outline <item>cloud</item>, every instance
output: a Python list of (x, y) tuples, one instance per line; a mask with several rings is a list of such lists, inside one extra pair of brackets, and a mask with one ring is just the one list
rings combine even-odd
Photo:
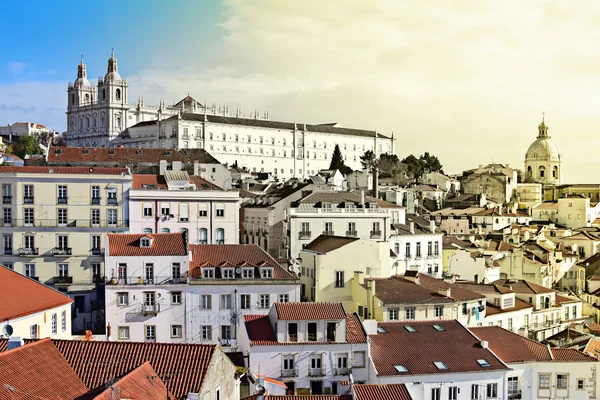
[(28, 64), (20, 62), (10, 62), (7, 67), (10, 72), (14, 73), (18, 73), (22, 72), (25, 68), (29, 66)]
[[(34, 122), (43, 124), (52, 129), (63, 130), (66, 126), (66, 119), (65, 115), (66, 107), (66, 86), (64, 82), (51, 82), (26, 81), (9, 84), (0, 84), (0, 125), (5, 125), (20, 121)], [(18, 92), (18, 96), (14, 95)]]

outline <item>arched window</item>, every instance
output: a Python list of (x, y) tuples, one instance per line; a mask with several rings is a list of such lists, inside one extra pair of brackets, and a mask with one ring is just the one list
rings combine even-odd
[(105, 125), (105, 118), (103, 115), (101, 118), (101, 127), (104, 127)]
[(202, 227), (199, 231), (199, 238), (198, 243), (201, 244), (207, 244), (207, 229), (203, 228)]
[(530, 166), (528, 166), (527, 171), (527, 175), (530, 177), (534, 176), (532, 174), (532, 167)]
[(144, 234), (152, 234), (153, 232), (152, 228), (144, 228), (143, 231)]
[(216, 231), (216, 244), (223, 244), (225, 243), (224, 230), (223, 228), (218, 228)]
[(545, 167), (541, 166), (540, 168), (539, 166), (539, 178), (544, 178), (545, 176)]
[(85, 102), (87, 105), (90, 101), (90, 97), (89, 94), (85, 94)]
[(225, 209), (224, 204), (220, 203), (217, 203), (216, 206), (216, 216), (219, 217), (224, 217), (225, 211)]
[(106, 98), (106, 89), (103, 89), (102, 92), (102, 99), (105, 100)]
[(161, 228), (161, 233), (170, 233), (170, 229), (168, 228)]
[(90, 126), (90, 118), (88, 117), (86, 117), (86, 127), (89, 128)]
[(121, 116), (116, 116), (116, 126), (117, 128), (121, 128)]
[(116, 89), (115, 94), (116, 101), (117, 100), (121, 100), (121, 91), (120, 89)]
[(552, 172), (553, 179), (554, 178), (558, 178), (558, 167), (556, 166), (554, 166)]
[(76, 103), (76, 99), (75, 94), (72, 94), (71, 98), (72, 104), (73, 105), (77, 104)]

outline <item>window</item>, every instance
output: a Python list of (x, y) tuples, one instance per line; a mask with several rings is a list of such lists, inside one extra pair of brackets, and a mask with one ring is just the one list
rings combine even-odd
[(34, 224), (34, 209), (32, 208), (24, 208), (24, 224), (27, 226), (33, 226)]
[(325, 234), (332, 234), (333, 232), (333, 226), (332, 222), (325, 222)]
[(439, 370), (444, 370), (448, 369), (446, 365), (442, 362), (440, 361), (436, 361), (432, 363), (436, 366), (436, 368)]
[(140, 240), (140, 247), (148, 248), (151, 247), (151, 242), (150, 238), (144, 237), (143, 236)]
[(251, 309), (250, 296), (249, 294), (241, 294), (240, 297), (240, 309)]
[(421, 244), (422, 243), (418, 242), (416, 244), (416, 257), (419, 258), (421, 257)]
[(200, 309), (207, 310), (211, 310), (212, 308), (212, 295), (210, 294), (202, 294), (201, 296)]
[(335, 271), (335, 287), (338, 288), (343, 288), (345, 284), (344, 273), (344, 271)]
[(399, 320), (399, 310), (397, 309), (389, 309), (388, 312), (388, 320)]
[(205, 326), (201, 326), (201, 334), (202, 340), (212, 340), (212, 326), (203, 325)]
[(428, 243), (427, 255), (430, 256), (432, 255), (433, 251), (433, 243), (434, 242), (430, 241)]
[(356, 223), (354, 222), (349, 222), (348, 225), (348, 235), (355, 236), (356, 234)]
[(568, 387), (568, 374), (558, 374), (556, 375), (557, 379), (557, 389), (567, 389)]
[(38, 335), (38, 325), (36, 324), (34, 324), (30, 326), (30, 335), (32, 339), (37, 339)]
[(181, 292), (171, 292), (171, 303), (175, 305), (181, 304), (182, 294)]
[(518, 393), (518, 377), (508, 377), (508, 393), (509, 397), (512, 395), (517, 395)]
[(171, 325), (171, 337), (174, 338), (181, 338), (182, 336), (182, 326), (180, 325)]
[(148, 342), (155, 342), (156, 340), (156, 327), (153, 325), (149, 325), (145, 326), (145, 341)]
[(415, 308), (411, 307), (412, 308), (406, 308), (405, 311), (405, 319), (408, 320), (414, 320), (415, 318)]
[(242, 277), (246, 279), (252, 279), (254, 275), (254, 270), (249, 268), (243, 268), (242, 271)]
[(492, 384), (487, 384), (486, 392), (487, 398), (497, 398), (497, 383), (490, 383)]
[(116, 226), (117, 224), (117, 210), (115, 209), (108, 209), (107, 212), (107, 219), (108, 225), (111, 225)]
[(279, 294), (278, 298), (278, 302), (282, 303), (286, 303), (289, 302), (289, 294)]
[(23, 186), (24, 192), (24, 203), (33, 203), (34, 195), (33, 185), (25, 185)]
[(434, 314), (436, 318), (442, 317), (443, 316), (444, 306), (435, 306), (434, 310)]
[(24, 248), (29, 251), (30, 254), (35, 248), (35, 236), (31, 235), (25, 235), (24, 238)]
[(216, 231), (216, 244), (225, 244), (224, 229), (222, 228), (217, 228)]
[(439, 255), (439, 242), (434, 242), (434, 255), (437, 256)]
[(203, 228), (202, 227), (199, 231), (199, 244), (207, 244), (207, 229)]
[(491, 364), (485, 359), (478, 359), (477, 361), (480, 366), (483, 367), (491, 367)]
[(153, 213), (153, 205), (150, 203), (144, 203), (143, 206), (143, 216), (146, 217), (152, 217)]
[(11, 226), (12, 224), (12, 209), (10, 208), (4, 208), (3, 211), (3, 222), (4, 226)]
[(129, 327), (127, 326), (120, 326), (118, 329), (118, 338), (121, 340), (125, 340), (130, 338), (130, 334)]
[(61, 313), (61, 331), (64, 332), (67, 330), (67, 313), (64, 309)]
[(25, 275), (30, 278), (34, 278), (35, 276), (35, 264), (25, 264)]
[(454, 386), (452, 386), (448, 388), (448, 400), (457, 400), (458, 398), (458, 387)]
[(100, 210), (98, 209), (91, 209), (91, 224), (94, 228), (94, 226), (99, 226), (100, 224)]
[(162, 203), (161, 206), (161, 216), (165, 217), (170, 215), (170, 204), (168, 203)]
[(266, 309), (270, 307), (270, 294), (260, 294), (259, 297), (259, 307), (263, 309)]
[(58, 276), (61, 277), (67, 277), (69, 276), (68, 265), (69, 264), (58, 264)]
[(270, 268), (262, 268), (261, 271), (261, 278), (265, 279), (269, 279), (273, 278), (273, 270)]
[(125, 306), (129, 304), (129, 299), (128, 292), (121, 292), (117, 293), (117, 304), (120, 306)]
[(471, 389), (471, 400), (478, 400), (479, 398), (479, 385), (477, 384), (472, 384)]
[(67, 201), (67, 186), (65, 185), (59, 185), (58, 188), (58, 196), (57, 203), (60, 204), (65, 204)]
[(189, 205), (186, 203), (181, 203), (179, 206), (179, 221), (182, 222), (187, 222), (189, 219)]
[(221, 335), (220, 339), (223, 340), (230, 340), (231, 338), (231, 325), (221, 325)]
[(214, 276), (215, 272), (214, 268), (202, 268), (202, 278), (207, 279), (214, 279)]
[(538, 389), (549, 389), (550, 387), (550, 374), (539, 374), (538, 377)]
[(153, 283), (154, 281), (154, 264), (152, 263), (146, 263), (145, 266), (144, 270), (145, 272), (145, 283)]
[(149, 227), (143, 229), (143, 234), (152, 234), (153, 232), (152, 228), (147, 228)]
[(230, 268), (221, 268), (221, 274), (223, 279), (233, 279), (234, 277), (234, 270)]
[(54, 313), (52, 315), (52, 335), (56, 335), (58, 330), (57, 325), (57, 315), (58, 314)]
[(440, 400), (441, 396), (441, 388), (437, 387), (433, 387), (435, 388), (431, 388), (431, 400)]
[(223, 310), (228, 310), (232, 308), (232, 298), (231, 294), (221, 294), (220, 301), (220, 309)]
[(577, 390), (583, 390), (585, 387), (584, 383), (584, 379), (577, 379)]
[(202, 217), (206, 217), (207, 215), (208, 208), (207, 204), (200, 204), (199, 207), (199, 216)]
[(410, 258), (411, 256), (411, 248), (410, 243), (406, 243), (405, 246), (405, 258)]

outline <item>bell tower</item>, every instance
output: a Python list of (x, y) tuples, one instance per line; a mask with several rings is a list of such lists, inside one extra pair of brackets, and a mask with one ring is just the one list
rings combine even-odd
[(104, 105), (105, 112), (100, 118), (105, 120), (108, 136), (108, 140), (112, 140), (124, 130), (127, 126), (128, 110), (129, 110), (128, 99), (128, 85), (127, 81), (121, 78), (118, 72), (118, 63), (113, 50), (111, 56), (108, 60), (107, 72), (103, 80), (100, 77), (98, 85), (98, 95), (99, 103)]

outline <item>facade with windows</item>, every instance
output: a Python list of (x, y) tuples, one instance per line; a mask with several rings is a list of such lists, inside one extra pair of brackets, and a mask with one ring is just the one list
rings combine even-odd
[(187, 245), (183, 233), (144, 235), (109, 235), (110, 252), (107, 256), (107, 264), (113, 273), (106, 286), (106, 308), (107, 322), (111, 324), (112, 330), (111, 340), (201, 343), (215, 343), (233, 350), (237, 349), (237, 337), (242, 316), (247, 313), (267, 313), (274, 302), (299, 301), (299, 284), (295, 277), (257, 246), (235, 245)]
[(104, 239), (109, 232), (125, 232), (128, 228), (128, 207), (127, 196), (133, 177), (123, 168), (39, 167), (26, 167), (0, 167), (0, 177), (3, 193), (0, 232), (2, 243), (1, 263), (20, 273), (44, 283), (76, 289), (77, 285), (90, 285), (104, 277)]
[(347, 382), (364, 383), (368, 380), (368, 366), (369, 358), (366, 334), (357, 315), (352, 313), (346, 313), (342, 303), (275, 303), (267, 315), (247, 315), (243, 318), (245, 322), (240, 332), (239, 347), (244, 353), (249, 352), (248, 367), (250, 374), (257, 374), (284, 382), (287, 387), (287, 394), (347, 394), (350, 387)]
[(134, 233), (172, 233), (181, 232), (185, 233), (189, 244), (237, 244), (239, 237), (239, 204), (240, 198), (237, 191), (224, 190), (196, 176), (190, 176), (184, 171), (164, 171), (163, 175), (133, 175), (133, 186), (129, 193), (130, 231)]

